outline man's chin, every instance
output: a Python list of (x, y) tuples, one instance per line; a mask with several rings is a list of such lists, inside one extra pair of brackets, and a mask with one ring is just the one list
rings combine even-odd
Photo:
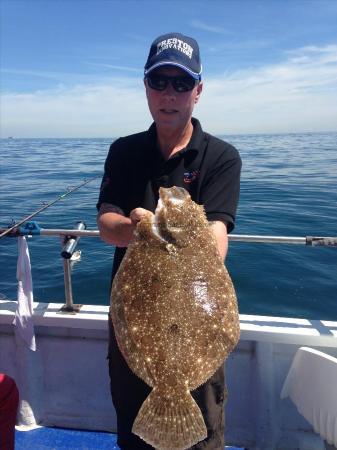
[(166, 116), (161, 115), (156, 122), (157, 126), (165, 128), (171, 128), (173, 129), (179, 127), (181, 124), (181, 120), (178, 115)]

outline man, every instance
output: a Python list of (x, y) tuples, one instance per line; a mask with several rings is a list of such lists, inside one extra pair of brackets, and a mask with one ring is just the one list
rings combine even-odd
[[(157, 203), (159, 187), (181, 186), (188, 190), (193, 200), (203, 205), (217, 240), (220, 255), (225, 258), (228, 246), (227, 232), (233, 230), (239, 193), (239, 183), (241, 164), (240, 156), (234, 147), (204, 132), (196, 119), (192, 118), (192, 112), (202, 93), (201, 66), (198, 43), (193, 39), (178, 33), (170, 33), (157, 38), (151, 46), (144, 73), (144, 82), (149, 108), (154, 121), (148, 131), (118, 139), (111, 146), (106, 162), (99, 200), (97, 205), (99, 212), (97, 221), (101, 236), (104, 241), (117, 247), (114, 258), (112, 277), (116, 274), (126, 248), (132, 239), (136, 224), (143, 216), (154, 212)], [(152, 448), (131, 432), (133, 422), (141, 405), (151, 390), (146, 384), (131, 372), (118, 349), (110, 319), (110, 331), (109, 354), (109, 365), (112, 398), (117, 414), (118, 444), (122, 450), (143, 450)], [(224, 410), (225, 392), (224, 371), (222, 366), (211, 379), (192, 393), (202, 411), (208, 431), (207, 439), (192, 449), (222, 450), (224, 446)]]

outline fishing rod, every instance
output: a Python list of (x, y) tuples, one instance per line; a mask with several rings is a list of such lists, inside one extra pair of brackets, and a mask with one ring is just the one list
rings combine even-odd
[(97, 179), (97, 178), (101, 178), (101, 175), (85, 180), (80, 184), (72, 188), (68, 188), (67, 191), (48, 203), (45, 204), (40, 208), (22, 219), (17, 223), (10, 227), (5, 230), (0, 230), (1, 231), (0, 238), (1, 238), (9, 234), (14, 230), (19, 227), (24, 223), (28, 221), (40, 213), (56, 203), (61, 200), (78, 190), (82, 187)]

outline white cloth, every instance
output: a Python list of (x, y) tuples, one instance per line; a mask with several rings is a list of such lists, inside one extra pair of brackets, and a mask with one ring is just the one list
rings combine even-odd
[(18, 239), (18, 254), (17, 269), (18, 291), (18, 297), (17, 295), (18, 304), (13, 323), (16, 327), (16, 331), (26, 343), (32, 351), (36, 351), (36, 346), (34, 330), (33, 315), (33, 289), (31, 273), (31, 267), (28, 246), (25, 237), (20, 236)]

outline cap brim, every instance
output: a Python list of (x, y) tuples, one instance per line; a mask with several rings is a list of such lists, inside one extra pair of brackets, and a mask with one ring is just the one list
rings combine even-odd
[(201, 71), (198, 73), (192, 71), (183, 65), (175, 62), (169, 61), (162, 61), (156, 64), (155, 64), (147, 69), (145, 69), (144, 73), (145, 77), (147, 75), (155, 69), (162, 66), (172, 66), (177, 67), (185, 71), (186, 72), (195, 79), (198, 80), (201, 78)]

